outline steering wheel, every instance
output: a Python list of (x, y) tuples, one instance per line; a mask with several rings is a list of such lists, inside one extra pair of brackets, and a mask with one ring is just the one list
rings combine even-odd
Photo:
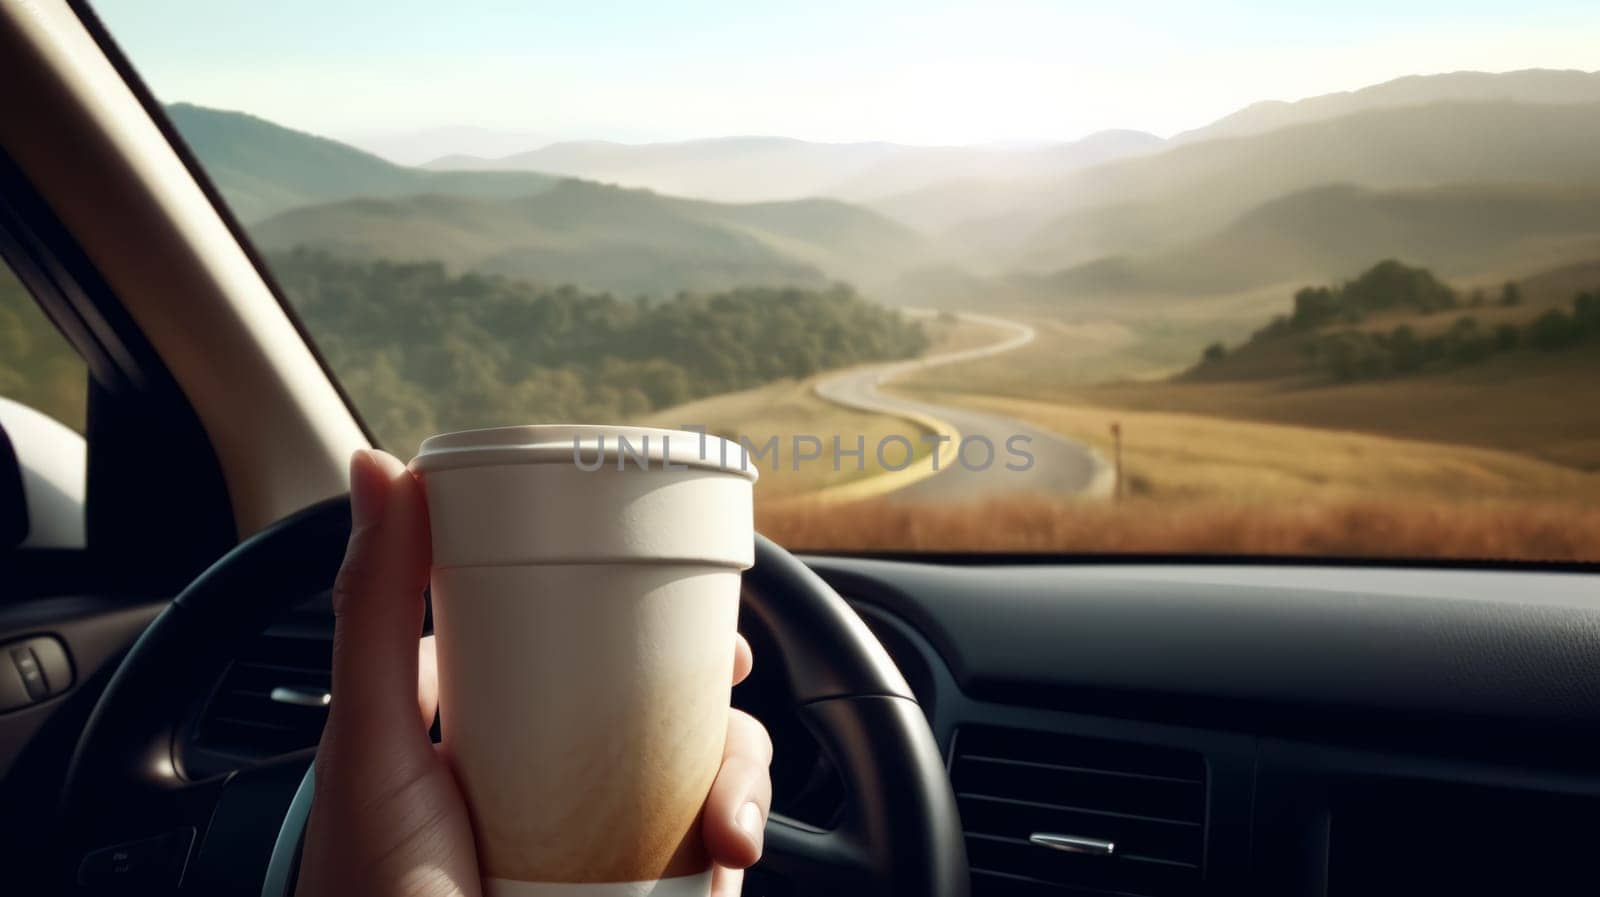
[[(129, 651), (99, 698), (69, 764), (58, 820), (71, 893), (83, 876), (104, 878), (107, 845), (122, 845), (109, 858), (134, 868), (118, 872), (136, 893), (258, 894), (287, 897), (310, 804), (310, 750), (212, 779), (192, 780), (184, 774), (176, 741), (184, 718), (196, 708), (245, 646), (290, 606), (331, 588), (351, 526), (348, 499), (341, 496), (308, 508), (247, 539), (202, 573), (154, 620)], [(856, 893), (964, 897), (969, 883), (956, 803), (933, 735), (905, 680), (871, 631), (828, 584), (782, 548), (757, 535), (754, 567), (745, 574), (741, 611), (764, 626), (781, 656), (757, 659), (782, 665), (794, 709), (839, 773), (846, 797), (836, 825), (821, 830), (773, 813), (767, 823), (762, 867), (794, 883), (796, 894)]]

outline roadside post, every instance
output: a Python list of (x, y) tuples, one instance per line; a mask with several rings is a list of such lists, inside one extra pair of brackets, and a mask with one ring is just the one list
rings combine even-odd
[(1114, 420), (1110, 426), (1110, 431), (1114, 441), (1114, 499), (1119, 503), (1123, 497), (1123, 474), (1121, 429), (1120, 422)]

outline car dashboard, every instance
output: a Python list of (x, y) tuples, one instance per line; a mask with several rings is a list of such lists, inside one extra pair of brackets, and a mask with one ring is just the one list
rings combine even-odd
[[(974, 895), (1326, 895), (1564, 893), (1592, 889), (1588, 854), (1600, 831), (1600, 602), (1594, 576), (1578, 572), (1206, 564), (945, 563), (815, 556), (805, 560), (861, 613), (906, 675), (944, 752), (963, 821)], [(320, 730), (332, 627), (324, 595), (280, 621), (237, 661), (182, 729), (180, 755), (190, 776), (214, 774), (313, 745)], [(846, 800), (833, 770), (785, 696), (782, 660), (754, 621), (745, 622), (758, 664), (734, 701), (766, 722), (774, 737), (774, 813), (825, 828)], [(784, 894), (782, 881), (755, 878), (763, 893)]]

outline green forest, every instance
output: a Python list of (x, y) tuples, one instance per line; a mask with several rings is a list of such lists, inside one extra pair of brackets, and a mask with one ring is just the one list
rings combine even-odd
[[(567, 287), (548, 289), (493, 276), (449, 274), (441, 263), (353, 262), (305, 249), (269, 255), (269, 266), (343, 385), (384, 445), (408, 453), (428, 434), (452, 429), (541, 421), (622, 421), (685, 401), (859, 363), (913, 357), (928, 347), (923, 328), (899, 313), (860, 298), (846, 285), (820, 290), (751, 287), (658, 300), (626, 300)], [(86, 368), (19, 284), (0, 267), (0, 394), (36, 408), (78, 429), (84, 425)]]
[(353, 261), (299, 248), (267, 257), (270, 267), (338, 377), (381, 440), (396, 451), (409, 452), (430, 433), (468, 427), (555, 421), (620, 421), (689, 400), (864, 362), (913, 357), (928, 347), (922, 327), (894, 311), (862, 299), (844, 284), (821, 290), (751, 287), (663, 299), (624, 299), (571, 287), (545, 288), (493, 276), (449, 273), (442, 264)]
[[(1443, 330), (1422, 335), (1408, 323), (1385, 330), (1355, 328), (1372, 313), (1398, 311), (1421, 315), (1487, 305), (1516, 306), (1522, 302), (1520, 287), (1508, 281), (1493, 300), (1478, 291), (1463, 303), (1457, 292), (1425, 269), (1386, 259), (1347, 283), (1331, 287), (1304, 287), (1295, 293), (1292, 313), (1275, 317), (1269, 324), (1256, 332), (1240, 352), (1300, 335), (1300, 351), (1336, 382), (1381, 378), (1468, 365), (1516, 350), (1552, 352), (1584, 344), (1600, 343), (1600, 290), (1576, 293), (1569, 309), (1550, 309), (1525, 324), (1503, 323), (1488, 328), (1471, 314), (1459, 315)], [(1220, 342), (1206, 348), (1197, 370), (1216, 366), (1231, 354)]]

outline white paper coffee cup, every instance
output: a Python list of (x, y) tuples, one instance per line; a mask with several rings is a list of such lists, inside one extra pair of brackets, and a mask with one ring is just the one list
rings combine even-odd
[(700, 810), (719, 766), (726, 730), (741, 570), (753, 563), (752, 487), (756, 471), (737, 444), (697, 433), (622, 427), (530, 426), (453, 433), (427, 439), (411, 466), (423, 482), (429, 506), (433, 548), (432, 599), (438, 651), (443, 746), (470, 804), (486, 894), (507, 897), (702, 897), (709, 892), (709, 861), (700, 838)]

